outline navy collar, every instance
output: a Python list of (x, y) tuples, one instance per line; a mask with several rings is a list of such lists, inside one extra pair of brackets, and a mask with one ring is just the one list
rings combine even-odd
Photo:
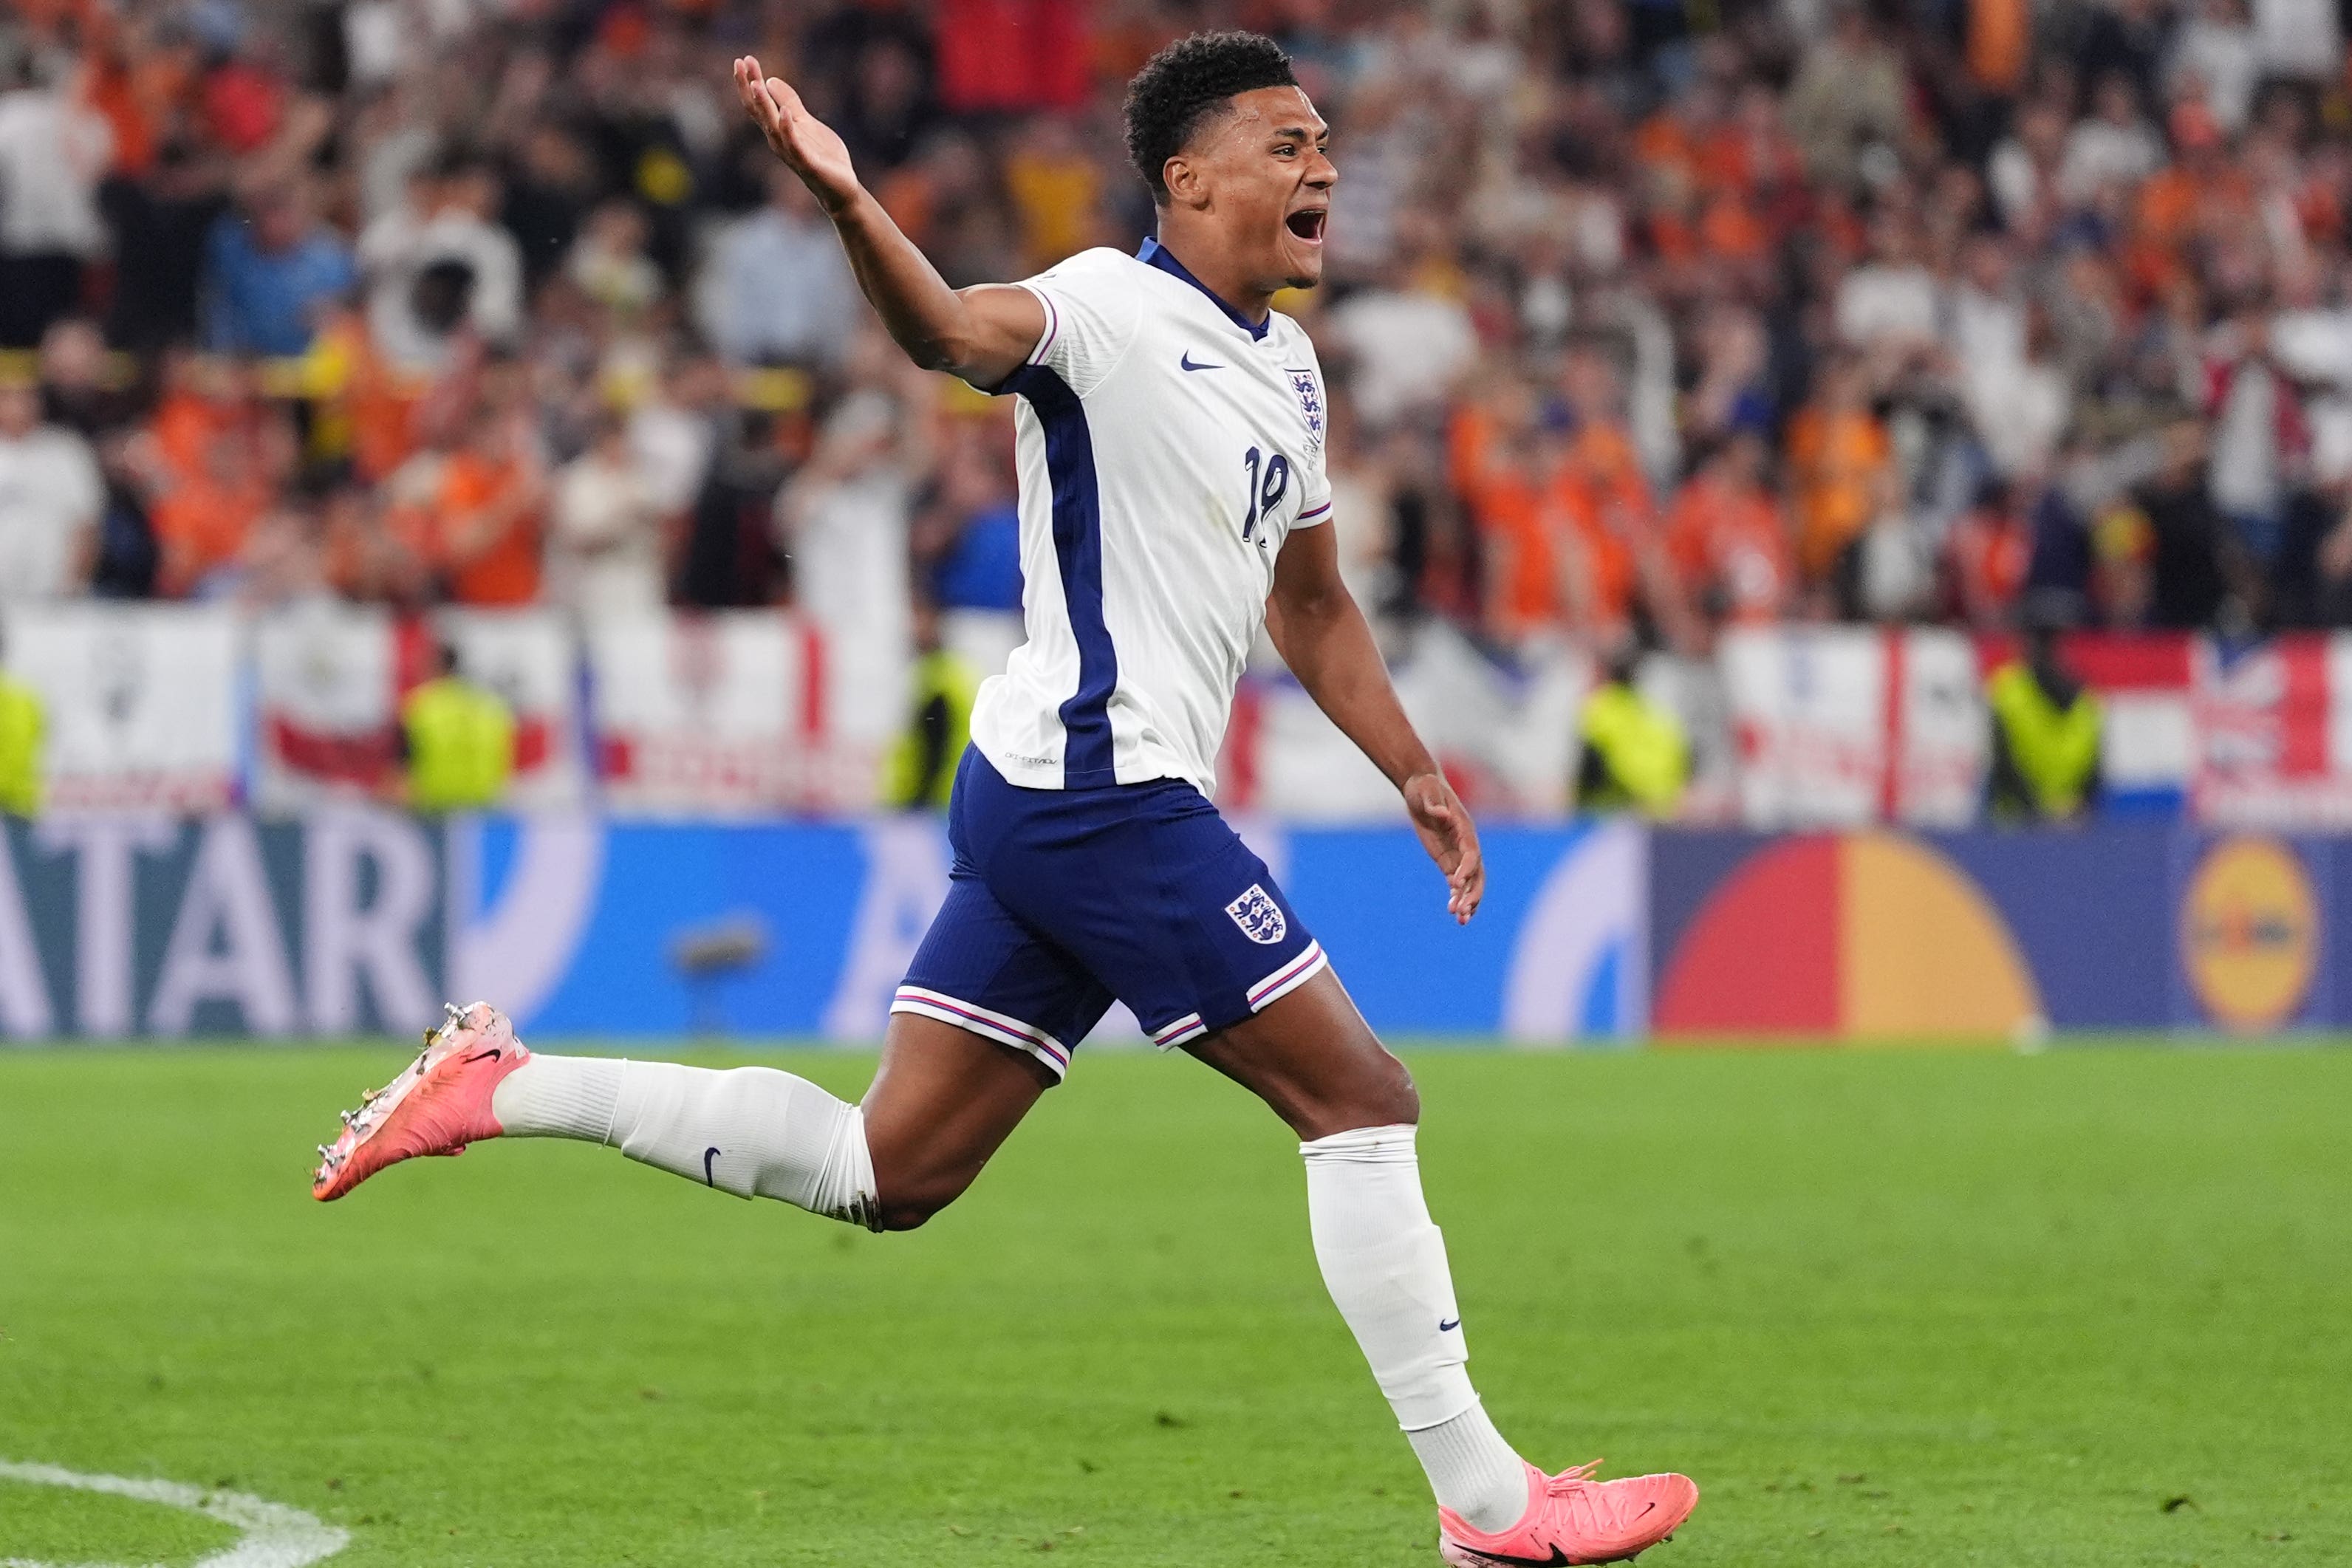
[(1154, 237), (1146, 236), (1136, 257), (1145, 264), (1168, 273), (1195, 288), (1211, 300), (1234, 324), (1249, 333), (1255, 340), (1262, 341), (1270, 329), (1272, 314), (1269, 310), (1265, 320), (1254, 323), (1199, 279)]

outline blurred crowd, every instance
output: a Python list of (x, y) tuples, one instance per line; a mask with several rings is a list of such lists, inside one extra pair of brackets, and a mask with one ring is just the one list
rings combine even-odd
[(1359, 596), (1386, 618), (1445, 617), (1498, 652), (1545, 640), (1704, 653), (1724, 626), (1802, 618), (2011, 624), (2024, 603), (2082, 625), (2241, 629), (2352, 622), (2352, 110), (2339, 0), (12, 0), (0, 49), (0, 602), (72, 594), (556, 606), (590, 618), (649, 607), (798, 603), (878, 660), (904, 656), (931, 610), (1013, 610), (1021, 594), (1007, 406), (904, 365), (872, 323), (822, 216), (740, 117), (726, 62), (753, 51), (845, 136), (870, 186), (954, 284), (1022, 277), (1089, 245), (1135, 246), (1151, 216), (1118, 132), (1124, 80), (1160, 43), (1202, 26), (1247, 26), (1279, 37), (1330, 121), (1340, 172), (1327, 287), (1279, 304), (1307, 320), (1330, 375), (1336, 517)]

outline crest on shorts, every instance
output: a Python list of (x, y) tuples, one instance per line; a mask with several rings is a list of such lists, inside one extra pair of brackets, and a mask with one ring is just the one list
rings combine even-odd
[(1313, 371), (1306, 368), (1291, 367), (1286, 372), (1297, 397), (1307, 426), (1310, 445), (1318, 449), (1323, 445), (1325, 428), (1325, 409), (1319, 384)]
[(1254, 884), (1226, 906), (1226, 912), (1250, 941), (1262, 945), (1273, 945), (1283, 941), (1287, 930), (1286, 920), (1281, 908), (1261, 884)]

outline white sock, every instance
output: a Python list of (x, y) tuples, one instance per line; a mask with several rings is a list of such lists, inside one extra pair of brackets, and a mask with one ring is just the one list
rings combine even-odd
[(1466, 1374), (1466, 1347), (1441, 1234), (1430, 1218), (1420, 1183), (1413, 1126), (1401, 1124), (1352, 1130), (1303, 1144), (1313, 1245), (1330, 1295), (1353, 1333), (1428, 1476), (1438, 1501), (1479, 1531), (1498, 1531), (1518, 1521), (1528, 1504), (1525, 1466), (1488, 1420)]
[(875, 1181), (860, 1110), (798, 1076), (759, 1066), (716, 1071), (670, 1063), (535, 1054), (494, 1091), (493, 1112), (509, 1136), (563, 1136), (618, 1146), (628, 1157), (743, 1197), (771, 1197), (829, 1218), (872, 1226), (877, 1214)]

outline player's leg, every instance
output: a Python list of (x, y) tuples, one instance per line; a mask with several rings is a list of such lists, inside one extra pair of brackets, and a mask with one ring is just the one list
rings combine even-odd
[(933, 1019), (900, 1011), (892, 1015), (877, 1075), (856, 1107), (793, 1074), (761, 1066), (713, 1071), (670, 1063), (537, 1056), (499, 1087), (496, 1110), (508, 1135), (586, 1138), (617, 1146), (629, 1157), (742, 1196), (774, 1197), (823, 1215), (890, 1230), (917, 1228), (963, 1191), (1055, 1077), (1037, 1059)]
[(573, 1138), (614, 1146), (629, 1158), (743, 1197), (772, 1197), (826, 1217), (870, 1226), (877, 1223), (876, 1183), (859, 1109), (803, 1077), (767, 1066), (704, 1069), (674, 1062), (534, 1055), (496, 1087), (491, 1107), (504, 1136)]
[(860, 1110), (798, 1075), (762, 1066), (718, 1071), (667, 1062), (534, 1054), (515, 1037), (509, 1020), (484, 1002), (452, 1013), (408, 1070), (344, 1118), (345, 1127), (314, 1177), (314, 1197), (336, 1199), (384, 1167), (418, 1155), (457, 1154), (474, 1143), (499, 1137), (560, 1137), (614, 1145), (633, 1158), (738, 1196), (775, 1197), (829, 1217), (871, 1225), (878, 1215), (874, 1179)]
[(861, 1105), (877, 1196), (877, 1229), (898, 1230), (918, 1228), (967, 1189), (989, 1159), (1056, 1077), (1039, 1058), (933, 1018), (903, 1011), (893, 1014), (879, 1070)]
[(862, 1103), (854, 1106), (800, 1076), (765, 1066), (712, 1070), (669, 1062), (530, 1053), (494, 1009), (477, 1003), (438, 1031), (413, 1066), (353, 1117), (321, 1173), (318, 1196), (336, 1197), (386, 1166), (420, 1154), (451, 1154), (490, 1137), (559, 1137), (614, 1145), (632, 1158), (740, 1197), (765, 1197), (881, 1230), (916, 1228), (962, 1192), (1055, 1075), (1040, 1059), (928, 1016), (893, 1014), (879, 1070)]
[(1302, 1138), (1313, 1245), (1327, 1284), (1424, 1469), (1441, 1508), (1441, 1546), (1448, 1561), (1462, 1565), (1543, 1561), (1598, 1562), (1632, 1554), (1671, 1532), (1696, 1502), (1696, 1488), (1680, 1475), (1594, 1482), (1588, 1469), (1549, 1479), (1522, 1459), (1489, 1420), (1466, 1372), (1466, 1345), (1444, 1242), (1423, 1199), (1415, 1146), (1420, 1104), (1407, 1071), (1377, 1040), (1330, 969), (1325, 966), (1279, 998), (1188, 1048), (1192, 1053), (1256, 1093)]
[(1007, 912), (967, 865), (961, 865), (894, 1000), (880, 1068), (861, 1105), (852, 1105), (799, 1076), (766, 1066), (715, 1071), (664, 1062), (532, 1055), (497, 1083), (490, 1105), (498, 1130), (509, 1135), (568, 1137), (613, 1145), (632, 1158), (744, 1197), (766, 1197), (876, 1228), (913, 1228), (961, 1194), (1068, 1061), (1066, 1040), (1080, 1038), (1108, 1004), (1107, 992)]
[(1528, 1504), (1528, 1468), (1486, 1417), (1466, 1372), (1466, 1350), (1443, 1240), (1423, 1197), (1414, 1144), (1421, 1106), (1408, 1071), (1377, 1040), (1328, 967), (1266, 1008), (1186, 1048), (1192, 1054), (1255, 1093), (1298, 1134), (1306, 1165), (1311, 1236), (1324, 1280), (1423, 1464), (1440, 1504), (1486, 1530), (1501, 1529), (1517, 1519)]

